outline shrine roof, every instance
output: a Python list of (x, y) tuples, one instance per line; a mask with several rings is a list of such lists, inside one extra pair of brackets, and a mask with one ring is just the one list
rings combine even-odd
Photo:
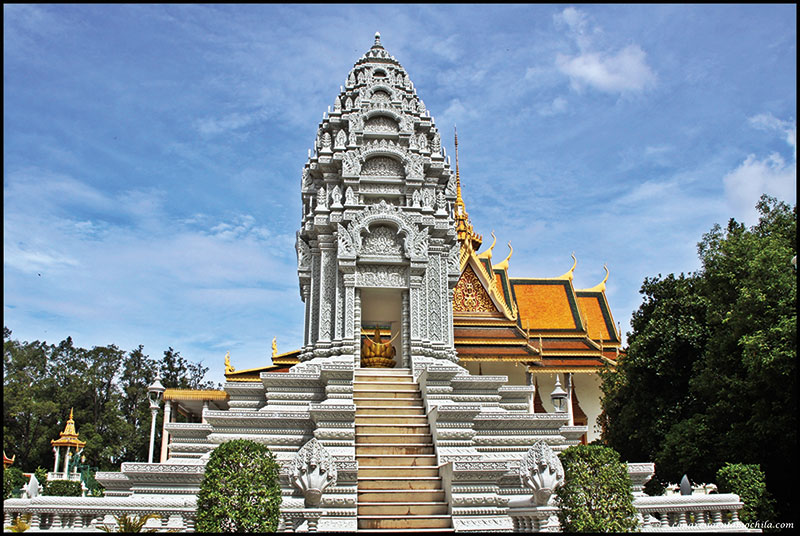
[(513, 297), (516, 302), (519, 313), (519, 325), (534, 332), (561, 331), (583, 331), (584, 329), (575, 294), (571, 281), (563, 279), (543, 279), (511, 278), (510, 283)]

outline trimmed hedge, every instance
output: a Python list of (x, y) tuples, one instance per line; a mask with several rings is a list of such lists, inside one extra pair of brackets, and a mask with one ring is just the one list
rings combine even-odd
[(637, 512), (633, 504), (630, 478), (625, 464), (620, 462), (619, 455), (614, 449), (600, 445), (576, 445), (565, 450), (559, 454), (564, 470), (565, 482), (556, 492), (560, 506), (558, 516), (563, 532), (626, 532), (636, 530), (638, 526)]
[(68, 496), (77, 497), (82, 496), (82, 489), (80, 481), (58, 480), (47, 481), (47, 495), (54, 496)]
[(727, 463), (715, 474), (719, 493), (733, 493), (738, 495), (744, 504), (744, 506), (739, 513), (739, 518), (743, 523), (772, 521), (775, 517), (774, 502), (771, 495), (767, 490), (765, 482), (765, 476), (759, 465), (735, 464)]
[(220, 444), (211, 454), (198, 495), (197, 506), (197, 532), (273, 532), (277, 529), (280, 516), (281, 492), (279, 481), (279, 467), (273, 455), (266, 446), (249, 440), (232, 440)]

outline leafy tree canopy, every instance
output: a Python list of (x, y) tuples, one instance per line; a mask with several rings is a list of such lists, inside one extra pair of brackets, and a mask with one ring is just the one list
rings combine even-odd
[(732, 219), (725, 228), (715, 225), (697, 245), (702, 267), (696, 274), (647, 278), (642, 287), (643, 303), (633, 316), (628, 348), (616, 369), (604, 372), (601, 425), (604, 429), (603, 442), (618, 450), (626, 461), (655, 460), (658, 480), (676, 482), (686, 473), (696, 482), (711, 482), (725, 463), (759, 464), (765, 471), (767, 486), (776, 496), (781, 520), (792, 513), (791, 499), (796, 469), (797, 430), (796, 413), (796, 272), (789, 262), (796, 253), (796, 209), (765, 195), (757, 205), (760, 215), (758, 224), (748, 228)]
[[(117, 469), (124, 461), (146, 461), (148, 452), (151, 414), (147, 397), (147, 388), (154, 379), (157, 371), (168, 372), (169, 382), (163, 381), (166, 387), (201, 389), (214, 388), (215, 383), (202, 380), (209, 369), (186, 359), (170, 347), (160, 361), (149, 357), (141, 345), (128, 353), (115, 345), (99, 346), (88, 349), (77, 347), (69, 337), (57, 344), (49, 344), (43, 341), (23, 342), (12, 339), (12, 331), (4, 326), (3, 357), (3, 445), (6, 453), (16, 455), (16, 465), (30, 472), (38, 466), (53, 467), (54, 458), (50, 441), (58, 438), (65, 425), (70, 409), (74, 409), (74, 419), (81, 440), (86, 442), (84, 453), (87, 465), (103, 470)], [(160, 436), (162, 414), (158, 413), (157, 432)]]

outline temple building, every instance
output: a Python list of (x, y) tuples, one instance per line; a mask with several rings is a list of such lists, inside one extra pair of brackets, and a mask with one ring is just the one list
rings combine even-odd
[[(472, 532), (558, 529), (553, 492), (565, 479), (557, 452), (597, 437), (592, 427), (599, 410), (598, 369), (615, 363), (621, 343), (604, 293), (605, 281), (590, 289), (575, 289), (572, 283), (576, 260), (565, 274), (551, 278), (520, 278), (509, 275), (511, 252), (500, 262), (493, 262), (495, 242), (481, 253), (482, 237), (473, 231), (462, 192), (457, 153), (454, 169), (446, 155), (439, 130), (404, 68), (385, 50), (377, 33), (373, 45), (355, 64), (322, 120), (300, 177), (301, 218), (295, 238), (300, 297), (305, 305), (303, 346), (280, 354), (274, 338), (271, 365), (238, 371), (226, 354), (224, 391), (166, 390), (156, 379), (149, 391), (154, 426), (160, 398), (165, 403), (160, 463), (128, 462), (117, 472), (98, 472), (96, 478), (105, 488), (105, 498), (40, 497), (5, 501), (5, 515), (33, 513), (32, 528), (115, 526), (112, 514), (159, 512), (162, 521), (150, 520), (148, 528), (194, 530), (198, 494), (207, 462), (217, 445), (232, 439), (248, 439), (267, 445), (280, 465), (281, 509), (280, 531), (379, 531)], [(742, 505), (736, 496), (722, 496), (684, 507), (640, 497), (643, 484), (653, 473), (653, 464), (629, 464), (644, 530), (660, 530), (686, 522), (686, 507), (716, 521)]]

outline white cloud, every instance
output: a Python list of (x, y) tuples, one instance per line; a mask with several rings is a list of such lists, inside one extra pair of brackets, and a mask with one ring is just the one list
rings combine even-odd
[(656, 77), (646, 62), (646, 53), (636, 45), (630, 45), (613, 55), (596, 52), (589, 52), (572, 57), (561, 54), (557, 54), (556, 63), (559, 70), (570, 77), (572, 87), (580, 91), (585, 84), (605, 92), (612, 93), (631, 91), (640, 91), (655, 84)]
[(641, 91), (655, 84), (656, 76), (646, 61), (646, 54), (637, 44), (631, 44), (616, 52), (605, 50), (598, 50), (594, 43), (594, 37), (603, 31), (598, 27), (590, 28), (588, 16), (584, 12), (569, 6), (554, 17), (556, 25), (566, 25), (569, 30), (568, 35), (576, 44), (581, 52), (576, 55), (557, 53), (555, 63), (559, 71), (569, 76), (573, 88), (579, 91), (586, 85), (608, 93), (622, 93), (632, 91)]
[(781, 120), (769, 114), (760, 114), (748, 119), (749, 123), (755, 128), (769, 132), (774, 132), (784, 137), (786, 143), (792, 148), (793, 162), (787, 162), (777, 151), (760, 160), (755, 154), (749, 154), (738, 167), (723, 177), (726, 201), (737, 219), (749, 225), (757, 223), (758, 214), (755, 206), (761, 194), (768, 194), (781, 200), (796, 203), (796, 126), (794, 122)]
[(796, 202), (796, 162), (789, 164), (776, 152), (763, 159), (758, 159), (754, 154), (750, 154), (737, 168), (726, 175), (723, 179), (726, 198), (731, 209), (737, 218), (749, 225), (757, 223), (757, 213), (755, 205), (759, 197), (765, 193), (785, 201)]

